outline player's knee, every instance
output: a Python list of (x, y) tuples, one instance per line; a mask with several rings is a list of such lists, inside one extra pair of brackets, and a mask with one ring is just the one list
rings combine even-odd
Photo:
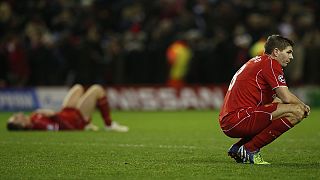
[(75, 88), (82, 88), (84, 87), (80, 84), (76, 84), (72, 86)]
[(96, 85), (92, 85), (91, 88), (95, 90), (99, 91), (103, 90), (103, 87), (101, 85), (95, 84)]
[(95, 84), (96, 85), (92, 85), (89, 90), (92, 91), (93, 91), (98, 94), (100, 95), (98, 96), (102, 95), (106, 94), (105, 93), (104, 89), (101, 85)]
[(73, 90), (77, 92), (82, 93), (84, 92), (84, 90), (83, 86), (79, 84), (75, 84), (72, 88)]

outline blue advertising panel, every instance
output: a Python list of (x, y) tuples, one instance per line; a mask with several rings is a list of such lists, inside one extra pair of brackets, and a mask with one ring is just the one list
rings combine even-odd
[(3, 111), (24, 111), (31, 110), (35, 109), (39, 107), (39, 105), (36, 94), (34, 89), (15, 89), (8, 88), (4, 89), (0, 89), (0, 110)]

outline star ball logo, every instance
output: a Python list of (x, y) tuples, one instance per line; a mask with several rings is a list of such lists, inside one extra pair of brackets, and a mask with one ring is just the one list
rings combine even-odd
[(281, 83), (285, 83), (285, 80), (283, 75), (280, 75), (279, 74), (278, 79)]

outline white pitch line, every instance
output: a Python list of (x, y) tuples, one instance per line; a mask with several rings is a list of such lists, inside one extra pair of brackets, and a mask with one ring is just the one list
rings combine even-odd
[(1, 145), (11, 144), (22, 145), (26, 144), (27, 145), (47, 145), (66, 146), (108, 146), (121, 147), (128, 148), (126, 147), (135, 148), (151, 148), (170, 149), (202, 149), (201, 147), (186, 145), (167, 145), (159, 144), (161, 145), (155, 144), (147, 144), (149, 145), (143, 144), (116, 144), (114, 143), (110, 144), (106, 143), (76, 143), (77, 142), (71, 143), (66, 143), (52, 142), (46, 143), (36, 142), (16, 141), (2, 141), (0, 144)]
[(121, 147), (146, 147), (155, 148), (172, 149), (200, 149), (200, 147), (185, 145), (152, 145), (136, 144), (113, 144), (113, 145)]

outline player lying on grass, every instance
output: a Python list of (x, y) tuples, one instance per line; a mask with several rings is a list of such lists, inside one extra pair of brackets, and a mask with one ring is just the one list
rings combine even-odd
[(228, 136), (234, 138), (242, 138), (238, 142), (232, 145), (228, 151), (228, 155), (235, 159), (239, 163), (266, 164), (270, 164), (263, 160), (260, 153), (260, 149), (273, 141), (305, 118), (310, 114), (310, 107), (304, 103), (293, 94), (289, 90), (286, 83), (282, 67), (286, 67), (289, 62), (293, 59), (293, 41), (278, 35), (273, 35), (268, 37), (265, 47), (265, 51), (264, 55), (253, 58), (243, 65), (235, 74), (229, 86), (219, 118), (220, 125), (224, 133)]
[(50, 109), (39, 109), (33, 112), (28, 116), (20, 112), (12, 115), (9, 119), (7, 125), (8, 130), (76, 130), (83, 130), (87, 129), (94, 130), (99, 130), (96, 126), (91, 123), (91, 117), (96, 107), (97, 107), (104, 121), (105, 125), (105, 129), (109, 131), (126, 132), (128, 131), (128, 127), (120, 125), (112, 120), (110, 116), (110, 112), (105, 91), (102, 86), (98, 85), (92, 85), (85, 93), (83, 85), (75, 84), (69, 91), (65, 97), (63, 101), (62, 107), (60, 111), (56, 112)]

